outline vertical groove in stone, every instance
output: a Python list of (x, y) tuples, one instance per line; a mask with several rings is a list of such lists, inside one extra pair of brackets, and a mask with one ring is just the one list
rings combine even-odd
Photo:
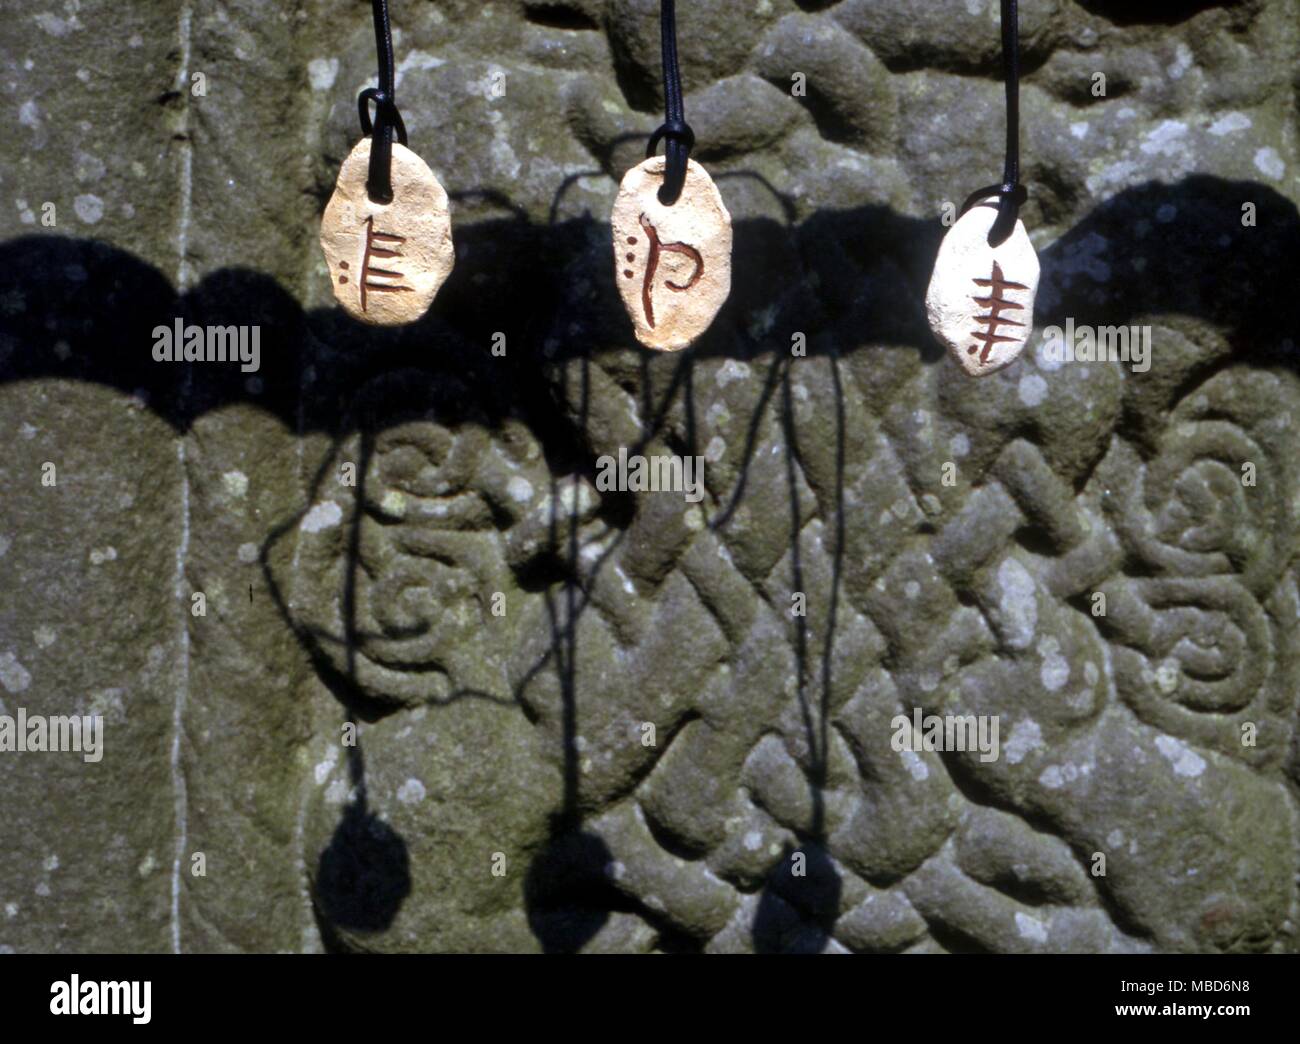
[[(173, 867), (171, 895), (171, 936), (173, 953), (182, 953), (180, 905), (182, 867), (187, 839), (187, 794), (181, 755), (181, 744), (189, 683), (189, 602), (185, 590), (185, 573), (190, 531), (190, 493), (185, 447), (188, 431), (182, 431), (178, 436), (177, 455), (180, 466), (181, 498), (181, 533), (178, 545), (175, 586), (177, 606), (181, 615), (179, 679), (174, 696), (173, 717), (173, 735), (170, 763), (176, 810), (176, 846)], [(181, 105), (180, 128), (181, 144), (179, 157), (176, 284), (178, 293), (184, 293), (189, 284), (188, 239), (192, 202), (192, 144), (189, 138), (189, 77), (192, 13), (190, 4), (186, 2), (181, 5), (178, 23), (180, 58), (176, 85)]]
[(175, 805), (176, 827), (176, 845), (173, 865), (171, 899), (171, 940), (174, 954), (182, 952), (180, 913), (181, 877), (187, 839), (187, 795), (181, 755), (185, 708), (188, 698), (190, 657), (188, 600), (185, 589), (185, 565), (190, 533), (189, 504), (189, 487), (184, 434), (176, 442), (181, 481), (181, 531), (176, 554), (175, 595), (180, 611), (178, 683), (174, 695), (170, 763)]

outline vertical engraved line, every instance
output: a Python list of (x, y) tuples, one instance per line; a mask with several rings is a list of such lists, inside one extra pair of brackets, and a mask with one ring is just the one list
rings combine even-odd
[[(190, 643), (187, 600), (185, 588), (185, 571), (190, 535), (190, 494), (185, 445), (186, 434), (181, 434), (177, 442), (177, 456), (181, 474), (181, 531), (177, 547), (174, 592), (180, 613), (178, 675), (173, 705), (172, 740), (170, 755), (170, 773), (173, 789), (176, 836), (172, 873), (170, 923), (172, 951), (181, 953), (180, 897), (182, 865), (187, 844), (187, 790), (182, 765), (181, 744), (190, 673)], [(188, 79), (191, 50), (192, 8), (187, 1), (181, 6), (178, 28), (180, 55), (177, 86), (181, 98), (179, 203), (177, 233), (178, 255), (176, 280), (178, 296), (186, 290), (190, 281), (188, 257), (188, 235), (192, 213), (192, 145), (190, 138)], [(183, 403), (188, 398), (190, 376), (187, 372)]]
[(191, 274), (188, 259), (188, 235), (192, 214), (192, 144), (190, 139), (189, 100), (189, 67), (191, 55), (191, 33), (192, 13), (190, 3), (184, 3), (181, 8), (178, 27), (180, 47), (180, 61), (176, 85), (181, 101), (178, 133), (180, 144), (180, 164), (178, 225), (177, 229), (178, 261), (177, 281), (179, 290), (188, 288)]
[[(309, 875), (304, 852), (305, 838), (305, 818), (311, 794), (311, 774), (303, 772), (299, 788), (293, 832), (292, 852), (297, 871), (298, 893), (300, 900), (300, 953), (319, 952), (320, 948), (311, 897), (307, 887)], [(306, 420), (307, 368), (311, 363), (306, 338), (299, 338), (297, 346), (298, 368), (297, 396), (295, 429), (296, 477), (298, 491), (306, 492), (312, 487), (306, 472), (305, 446), (306, 436)], [(294, 539), (285, 595), (286, 612), (294, 611), (302, 541)], [(292, 692), (292, 682), (285, 685)]]
[(187, 842), (187, 791), (182, 764), (181, 740), (188, 694), (190, 665), (190, 643), (187, 598), (185, 588), (185, 568), (190, 536), (190, 499), (184, 436), (177, 441), (177, 457), (181, 472), (181, 533), (177, 548), (174, 592), (181, 614), (179, 641), (180, 651), (173, 709), (170, 767), (174, 798), (174, 811), (177, 831), (173, 865), (171, 896), (171, 936), (173, 953), (181, 953), (180, 903), (182, 866)]
[(657, 231), (643, 213), (639, 218), (639, 223), (648, 236), (649, 242), (649, 251), (647, 259), (642, 291), (642, 301), (644, 314), (648, 325), (651, 329), (655, 329), (655, 319), (653, 309), (653, 282), (659, 261), (660, 246)]
[[(293, 831), (292, 852), (295, 867), (300, 911), (300, 952), (323, 952), (309, 886), (310, 876), (305, 849), (305, 820), (314, 791), (313, 775), (305, 771), (301, 776)], [(314, 365), (314, 355), (309, 338), (297, 338), (297, 386), (295, 451), (297, 466), (297, 490), (305, 495), (311, 488), (306, 445), (307, 396), (310, 383), (308, 368)], [(327, 123), (331, 91), (309, 90), (306, 115), (297, 121), (303, 157), (318, 156), (321, 140), (321, 130)], [(321, 250), (319, 238), (321, 213), (314, 205), (310, 213), (315, 234), (306, 237), (307, 249), (300, 252), (299, 300), (309, 304), (317, 299), (317, 266)], [(302, 540), (295, 539), (287, 576), (286, 609), (293, 612), (299, 574)], [(294, 684), (303, 678), (303, 662), (296, 657), (292, 677), (285, 679), (285, 689), (292, 694)], [(309, 57), (302, 52), (301, 36), (296, 36), (298, 63), (305, 65)], [(309, 716), (314, 734), (315, 714)], [(326, 265), (327, 279), (334, 277)]]
[(363, 312), (367, 310), (367, 288), (370, 257), (373, 240), (373, 215), (367, 217), (365, 224), (366, 228), (365, 246), (359, 279), (360, 304)]

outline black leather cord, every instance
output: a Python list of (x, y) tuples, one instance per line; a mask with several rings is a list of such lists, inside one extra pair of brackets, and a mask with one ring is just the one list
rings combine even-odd
[[(378, 57), (378, 87), (364, 89), (357, 98), (362, 133), (372, 137), (366, 192), (373, 201), (386, 204), (392, 201), (391, 170), (391, 147), (395, 129), (399, 143), (407, 145), (406, 128), (395, 103), (394, 60), (387, 0), (371, 0)], [(373, 126), (369, 110), (372, 100), (376, 104)]]
[(989, 233), (988, 243), (995, 247), (1005, 241), (1014, 228), (1020, 206), (1028, 196), (1026, 190), (1018, 184), (1019, 170), (1019, 90), (1018, 0), (1001, 0), (1001, 23), (1006, 105), (1006, 144), (1003, 180), (998, 189), (1000, 196), (998, 215)]
[[(971, 193), (962, 204), (959, 213), (963, 214), (979, 202), (991, 196), (1001, 197), (1005, 186), (1001, 183), (982, 187)], [(1027, 190), (1023, 184), (1015, 184), (1012, 194), (1013, 205), (1017, 209), (1026, 202), (1028, 195)], [(1000, 208), (1004, 199), (1000, 198), (998, 204)], [(992, 242), (992, 228), (990, 234), (990, 242)], [(1011, 218), (1014, 225), (1015, 216)]]
[(694, 144), (694, 133), (685, 121), (680, 74), (677, 53), (674, 0), (661, 0), (661, 40), (664, 77), (665, 121), (650, 137), (646, 152), (647, 158), (654, 156), (660, 139), (665, 141), (666, 166), (664, 182), (658, 193), (661, 203), (671, 206), (678, 200), (684, 184), (689, 154)]

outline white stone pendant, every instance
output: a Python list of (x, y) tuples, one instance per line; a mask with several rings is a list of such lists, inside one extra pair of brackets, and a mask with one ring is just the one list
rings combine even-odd
[(658, 350), (678, 350), (689, 345), (707, 329), (730, 293), (732, 231), (730, 216), (715, 185), (703, 167), (689, 159), (681, 196), (671, 207), (659, 202), (658, 193), (664, 178), (665, 158), (657, 155), (626, 172), (611, 217), (617, 284), (640, 344)]
[(969, 376), (983, 376), (1003, 368), (1015, 360), (1025, 346), (1033, 325), (1033, 307), (1040, 274), (1039, 262), (1022, 222), (1017, 220), (1011, 234), (996, 248), (990, 246), (987, 237), (997, 215), (998, 197), (992, 196), (971, 207), (948, 231), (942, 241), (925, 300), (930, 328)]
[(423, 159), (398, 142), (392, 142), (391, 167), (392, 201), (384, 205), (371, 200), (366, 190), (371, 142), (369, 137), (360, 140), (341, 166), (335, 190), (322, 217), (320, 239), (336, 300), (353, 318), (375, 325), (397, 325), (417, 321), (427, 310), (453, 267), (454, 259), (447, 194)]

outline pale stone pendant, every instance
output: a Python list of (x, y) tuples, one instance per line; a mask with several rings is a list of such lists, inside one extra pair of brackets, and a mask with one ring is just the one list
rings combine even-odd
[(677, 350), (687, 346), (707, 329), (730, 292), (732, 235), (730, 216), (716, 187), (703, 167), (689, 159), (682, 193), (671, 207), (660, 202), (657, 194), (663, 182), (666, 160), (660, 156), (650, 158), (628, 171), (622, 181), (611, 217), (616, 278), (621, 296), (641, 345), (658, 350)]
[(391, 159), (392, 201), (384, 205), (371, 200), (366, 189), (371, 141), (368, 137), (359, 141), (342, 165), (335, 189), (322, 218), (320, 239), (336, 300), (353, 318), (375, 325), (399, 325), (421, 318), (453, 267), (454, 259), (447, 194), (423, 159), (399, 143), (393, 141)]
[(984, 376), (1011, 364), (1024, 348), (1032, 328), (1034, 302), (1040, 274), (1039, 262), (1022, 222), (1017, 220), (1011, 234), (996, 248), (989, 246), (987, 237), (997, 215), (998, 197), (990, 197), (971, 207), (944, 236), (925, 300), (931, 331), (970, 376)]

